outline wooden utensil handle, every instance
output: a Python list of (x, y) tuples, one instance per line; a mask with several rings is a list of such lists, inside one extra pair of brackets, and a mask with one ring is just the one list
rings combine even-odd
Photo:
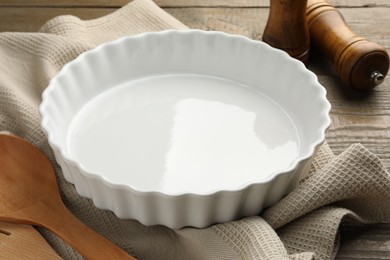
[[(51, 208), (50, 218), (35, 215), (32, 219), (37, 219), (31, 223), (46, 228), (51, 231), (62, 239), (87, 259), (97, 260), (100, 259), (113, 259), (125, 259), (134, 260), (136, 259), (96, 232), (77, 219), (65, 206), (59, 208), (57, 203), (52, 205), (52, 201), (46, 201), (42, 207), (42, 214)], [(30, 216), (34, 216), (32, 212)]]
[(332, 62), (346, 87), (351, 87), (362, 90), (369, 90), (382, 83), (389, 69), (389, 57), (385, 49), (379, 45), (355, 34), (348, 26), (340, 12), (325, 0), (308, 0), (307, 7), (307, 21), (310, 34), (311, 42), (325, 54)]
[(269, 15), (266, 26), (263, 33), (262, 40), (272, 46), (279, 49), (286, 51), (289, 55), (306, 63), (309, 55), (310, 41), (308, 27), (306, 21), (306, 10), (307, 0), (270, 0), (270, 8)]

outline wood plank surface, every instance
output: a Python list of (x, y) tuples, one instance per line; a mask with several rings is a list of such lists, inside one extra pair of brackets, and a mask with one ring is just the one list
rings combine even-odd
[(35, 32), (39, 30), (44, 24), (44, 23), (50, 19), (60, 15), (68, 15), (68, 14), (76, 16), (82, 19), (91, 19), (99, 17), (111, 13), (118, 8), (69, 8), (57, 7), (53, 8), (49, 7), (28, 7), (24, 8), (12, 7), (0, 7), (0, 32), (8, 31), (11, 32)]
[(341, 244), (336, 259), (339, 260), (354, 260), (358, 259), (361, 260), (390, 259), (390, 223), (386, 223), (375, 225), (364, 225), (349, 223), (344, 223), (341, 228)]
[[(327, 134), (327, 141), (336, 155), (353, 143), (361, 143), (380, 157), (383, 161), (386, 167), (390, 169), (390, 79), (386, 78), (385, 82), (370, 93), (365, 93), (345, 90), (331, 63), (317, 51), (313, 50), (311, 56), (309, 68), (318, 75), (319, 80), (326, 89), (328, 98), (332, 105), (331, 117), (332, 124)], [(191, 28), (215, 30), (244, 35), (254, 39), (260, 40), (268, 17), (269, 0), (154, 0), (169, 13)], [(107, 14), (126, 4), (127, 0), (0, 0), (0, 31), (37, 31), (48, 20), (58, 15), (69, 14), (75, 15), (83, 19), (93, 19)], [(390, 0), (331, 0), (333, 4), (338, 7), (352, 29), (358, 34), (382, 45), (390, 52)], [(341, 230), (341, 245), (336, 259), (390, 259), (390, 222), (370, 226), (362, 225), (344, 224)]]
[[(2, 0), (0, 3), (0, 7), (12, 7), (19, 6), (23, 7), (44, 6), (69, 7), (119, 7), (127, 4), (131, 0), (54, 0)], [(269, 7), (270, 1), (268, 0), (215, 0), (211, 1), (207, 0), (154, 0), (155, 3), (162, 7)], [(386, 6), (390, 6), (390, 1), (386, 0), (328, 0), (334, 5), (340, 7), (363, 7)]]

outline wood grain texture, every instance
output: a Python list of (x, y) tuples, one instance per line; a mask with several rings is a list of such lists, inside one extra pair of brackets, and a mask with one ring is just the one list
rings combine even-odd
[[(215, 0), (211, 1), (203, 0), (155, 0), (156, 3), (163, 7), (225, 7), (254, 7), (258, 8), (270, 6), (270, 0)], [(340, 7), (342, 6), (347, 7), (363, 7), (386, 6), (390, 6), (390, 2), (387, 0), (377, 0), (373, 1), (367, 0), (330, 0), (333, 5)]]
[(35, 259), (58, 260), (62, 259), (51, 247), (41, 235), (33, 227), (29, 225), (11, 224), (10, 223), (0, 222), (0, 259)]
[(389, 69), (389, 57), (386, 50), (380, 45), (375, 42), (366, 39), (352, 31), (345, 21), (338, 9), (329, 4), (328, 0), (308, 0), (305, 16), (306, 18), (305, 22), (309, 28), (312, 45), (320, 49), (332, 62), (340, 77), (344, 83), (345, 87), (363, 90), (370, 90), (378, 85), (378, 82), (382, 80), (383, 76), (377, 77), (377, 81), (372, 80), (372, 75), (374, 71), (379, 75), (386, 75)]
[(74, 15), (82, 19), (91, 19), (99, 17), (107, 14), (117, 9), (115, 8), (66, 8), (36, 7), (26, 7), (22, 8), (14, 7), (0, 7), (0, 32), (36, 32), (42, 27), (44, 23), (50, 19), (60, 15)]
[(42, 227), (52, 232), (87, 259), (135, 260), (136, 259), (95, 231), (87, 226), (72, 214), (64, 204), (61, 198), (53, 168), (49, 160), (44, 153), (30, 143), (18, 137), (4, 134), (0, 134), (0, 171), (2, 175), (0, 182), (0, 220), (9, 223), (31, 225)]
[(29, 7), (76, 7), (80, 8), (85, 7), (119, 7), (126, 4), (131, 1), (129, 0), (72, 0), (54, 0), (56, 1), (50, 0), (2, 0), (0, 3), (0, 7), (24, 7), (22, 8)]
[[(46, 6), (69, 7), (119, 7), (125, 5), (132, 0), (58, 0), (53, 1), (51, 0), (2, 0), (0, 3), (0, 7), (3, 6), (13, 7), (18, 6), (24, 7), (31, 6)], [(155, 3), (162, 7), (269, 7), (270, 3), (269, 0), (215, 0), (211, 1), (207, 0), (154, 0)], [(363, 7), (386, 6), (390, 6), (390, 2), (387, 0), (377, 0), (373, 1), (367, 0), (333, 0), (330, 2), (336, 6), (353, 7)]]
[[(361, 143), (380, 157), (386, 167), (390, 169), (390, 79), (386, 78), (385, 82), (369, 93), (345, 90), (332, 64), (317, 50), (312, 50), (308, 68), (317, 74), (320, 81), (327, 91), (327, 96), (332, 106), (331, 116), (332, 124), (327, 134), (327, 141), (336, 155), (341, 152), (352, 144), (357, 142)], [(257, 40), (261, 38), (268, 16), (269, 0), (154, 0), (168, 12), (191, 28), (222, 31), (235, 34), (241, 34)], [(112, 12), (129, 1), (126, 0), (55, 0), (1, 0), (0, 5), (0, 31), (37, 31), (45, 21), (55, 16), (65, 14), (72, 14), (84, 19), (92, 19)], [(390, 49), (390, 0), (330, 0), (340, 10), (351, 29), (359, 35), (384, 46), (389, 53)], [(390, 259), (390, 223), (385, 223), (371, 226), (362, 226), (350, 224), (345, 224), (342, 229), (341, 236), (341, 245), (336, 259)]]
[(286, 0), (271, 0), (270, 5), (267, 23), (263, 32), (262, 40), (273, 47), (280, 49), (288, 53), (292, 57), (301, 61), (306, 65), (309, 57), (310, 43), (309, 27), (308, 27), (306, 11), (307, 4), (307, 0), (296, 1)]
[(390, 223), (385, 223), (377, 225), (370, 225), (370, 226), (351, 223), (344, 223), (341, 228), (341, 245), (336, 258), (338, 260), (367, 259), (365, 260), (378, 259), (390, 259)]

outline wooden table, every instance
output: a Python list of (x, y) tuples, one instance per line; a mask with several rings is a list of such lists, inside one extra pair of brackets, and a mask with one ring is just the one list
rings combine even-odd
[[(320, 82), (324, 85), (328, 92), (327, 96), (332, 105), (331, 117), (332, 125), (327, 134), (327, 141), (335, 153), (339, 153), (353, 143), (360, 142), (380, 157), (386, 166), (390, 169), (390, 79), (386, 79), (384, 83), (370, 93), (348, 92), (343, 89), (342, 84), (330, 63), (319, 54), (313, 53), (309, 68), (317, 74)], [(268, 17), (269, 5), (269, 0), (154, 0), (157, 4), (191, 28), (214, 30), (243, 35), (260, 40)], [(0, 31), (36, 31), (49, 19), (60, 14), (72, 14), (84, 19), (92, 19), (109, 13), (126, 4), (127, 0), (16, 0), (0, 0)], [(358, 34), (383, 46), (390, 52), (390, 0), (333, 0), (332, 3), (341, 11), (350, 27)], [(341, 246), (336, 259), (390, 259), (390, 222), (371, 226), (348, 225), (341, 228)]]

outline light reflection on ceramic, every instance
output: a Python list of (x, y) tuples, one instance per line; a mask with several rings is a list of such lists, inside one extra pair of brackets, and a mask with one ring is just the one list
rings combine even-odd
[[(299, 141), (295, 127), (286, 113), (274, 102), (265, 96), (236, 83), (218, 78), (195, 75), (169, 75), (136, 80), (106, 92), (92, 100), (76, 115), (72, 123), (68, 138), (70, 156), (78, 159), (86, 170), (104, 176), (108, 181), (119, 184), (126, 183), (137, 190), (146, 191), (159, 191), (169, 194), (178, 194), (188, 192), (205, 194), (216, 191), (223, 187), (230, 190), (235, 189), (240, 185), (267, 180), (275, 172), (287, 169), (297, 158)], [(116, 155), (112, 156), (114, 150)]]
[(66, 180), (74, 184), (79, 194), (92, 199), (97, 207), (111, 210), (120, 218), (137, 220), (146, 225), (162, 224), (172, 228), (187, 226), (202, 227), (260, 213), (263, 208), (276, 202), (289, 192), (306, 173), (312, 157), (325, 138), (325, 132), (330, 123), (329, 113), (330, 107), (324, 88), (319, 84), (314, 74), (307, 70), (302, 63), (291, 58), (286, 54), (263, 43), (218, 32), (189, 30), (148, 33), (120, 39), (87, 52), (68, 64), (54, 77), (45, 91), (40, 109), (42, 124)]

